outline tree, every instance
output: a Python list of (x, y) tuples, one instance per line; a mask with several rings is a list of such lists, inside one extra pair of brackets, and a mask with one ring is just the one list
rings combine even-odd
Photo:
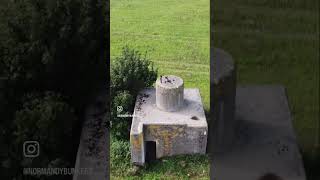
[[(91, 95), (97, 88), (105, 83), (108, 73), (108, 60), (107, 49), (108, 35), (107, 23), (108, 8), (105, 0), (13, 0), (7, 2), (8, 6), (1, 9), (8, 9), (5, 13), (0, 13), (6, 17), (1, 17), (5, 23), (0, 25), (3, 30), (0, 34), (0, 76), (5, 78), (5, 86), (0, 93), (4, 94), (4, 108), (1, 112), (0, 128), (1, 132), (0, 143), (1, 148), (0, 155), (0, 166), (5, 165), (6, 169), (0, 172), (0, 174), (6, 173), (5, 177), (0, 179), (19, 179), (22, 175), (22, 166), (33, 166), (44, 167), (53, 161), (62, 159), (66, 163), (57, 163), (74, 165), (75, 154), (79, 138), (84, 109), (90, 99)], [(21, 158), (21, 142), (28, 138), (39, 138), (41, 142), (46, 141), (53, 144), (41, 144), (48, 151), (31, 164)], [(65, 145), (70, 140), (67, 134), (65, 139), (51, 131), (51, 127), (61, 133), (62, 129), (72, 129), (72, 143)], [(24, 98), (28, 94), (37, 94), (37, 102)], [(71, 158), (64, 158), (69, 150), (75, 152)], [(50, 117), (43, 116), (52, 111)], [(47, 95), (47, 90), (55, 95)], [(44, 177), (32, 177), (34, 178), (47, 179)], [(72, 119), (77, 118), (76, 124)], [(8, 154), (11, 159), (6, 159)], [(30, 127), (36, 124), (35, 128)]]
[(58, 92), (68, 96), (71, 104), (76, 107), (76, 111), (81, 111), (93, 89), (100, 85), (105, 81), (107, 74), (106, 42), (107, 42), (106, 24), (107, 22), (105, 1), (99, 0), (58, 0), (54, 1), (48, 0), (15, 0), (10, 5), (9, 9), (16, 13), (9, 13), (14, 15), (8, 19), (9, 36), (2, 45), (4, 50), (1, 54), (0, 72), (9, 80), (11, 86), (16, 90), (14, 94), (19, 97), (28, 92), (36, 90), (41, 91), (49, 90)]

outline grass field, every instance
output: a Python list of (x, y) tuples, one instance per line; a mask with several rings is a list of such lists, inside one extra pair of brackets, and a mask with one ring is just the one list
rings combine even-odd
[[(221, 0), (214, 2), (213, 8), (214, 14), (214, 46), (222, 48), (231, 53), (238, 64), (238, 84), (283, 84), (287, 89), (288, 97), (298, 141), (305, 158), (315, 158), (320, 148), (319, 141), (320, 132), (319, 111), (319, 0)], [(159, 74), (175, 74), (181, 76), (185, 81), (187, 87), (199, 87), (206, 110), (209, 110), (209, 0), (111, 0), (111, 54), (112, 58), (119, 55), (123, 46), (128, 45), (142, 51), (148, 51), (149, 57), (159, 69)], [(191, 177), (195, 179), (208, 178), (208, 163), (206, 158), (200, 157), (194, 157), (194, 161), (185, 168), (178, 164), (191, 157), (176, 157), (143, 169), (143, 177), (158, 179), (164, 174), (168, 179), (187, 179), (186, 171), (194, 172)], [(129, 169), (113, 169), (111, 176), (116, 179), (120, 179), (130, 174)], [(204, 172), (192, 167), (193, 163), (203, 166)], [(307, 173), (311, 171), (306, 163)]]
[[(127, 45), (142, 52), (147, 51), (149, 59), (154, 62), (155, 66), (160, 69), (158, 75), (171, 74), (177, 75), (183, 78), (185, 82), (185, 87), (195, 87), (199, 88), (206, 111), (210, 110), (210, 81), (209, 77), (210, 69), (209, 47), (210, 39), (210, 14), (209, 0), (138, 0), (111, 0), (110, 9), (111, 14), (110, 18), (111, 24), (111, 55), (112, 59), (120, 54), (123, 46)], [(125, 159), (116, 159), (111, 157), (111, 179), (178, 179), (209, 179), (209, 162), (207, 156), (183, 156), (172, 158), (167, 158), (149, 165), (145, 168), (137, 175), (130, 177), (132, 168), (129, 156)], [(111, 149), (115, 147), (121, 142), (112, 141)], [(122, 163), (118, 163), (114, 161), (122, 161)]]
[(209, 110), (209, 96), (210, 92), (209, 85), (210, 80), (209, 77), (210, 68), (209, 49), (209, 31), (210, 27), (209, 10), (209, 0), (199, 0), (195, 1), (191, 0), (111, 0), (111, 56), (113, 57), (120, 54), (123, 46), (128, 45), (142, 51), (148, 51), (149, 57), (159, 69), (159, 74), (172, 74), (180, 76), (184, 79), (186, 87), (196, 87), (200, 88), (201, 93), (206, 109)]
[(134, 167), (131, 165), (129, 149), (130, 146), (128, 142), (118, 141), (113, 140), (111, 146), (111, 179), (117, 180), (124, 179), (138, 179), (136, 180), (145, 179), (195, 179), (205, 180), (209, 179), (209, 158), (206, 156), (195, 155), (185, 156), (179, 156), (164, 158), (161, 159), (148, 164), (137, 172), (135, 172)]

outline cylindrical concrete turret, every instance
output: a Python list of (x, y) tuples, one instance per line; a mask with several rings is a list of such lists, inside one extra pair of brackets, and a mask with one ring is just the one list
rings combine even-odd
[(235, 120), (235, 107), (236, 85), (236, 65), (231, 55), (220, 49), (214, 48), (213, 51), (212, 61), (213, 63), (213, 85), (212, 83), (213, 91), (213, 122), (210, 122), (210, 127), (211, 137), (213, 137), (212, 146), (214, 152), (219, 152), (228, 151), (234, 141), (236, 121)]
[(184, 95), (184, 87), (183, 80), (179, 77), (172, 75), (164, 75), (166, 76), (161, 76), (156, 82), (156, 104), (159, 109), (170, 112), (179, 110), (183, 104), (184, 100), (183, 93)]

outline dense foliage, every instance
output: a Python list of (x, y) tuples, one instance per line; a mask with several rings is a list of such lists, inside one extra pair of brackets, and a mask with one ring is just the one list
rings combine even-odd
[(75, 117), (73, 108), (64, 102), (62, 97), (51, 92), (46, 92), (45, 95), (28, 95), (23, 105), (22, 109), (18, 110), (15, 115), (14, 123), (16, 127), (15, 135), (17, 136), (16, 142), (20, 145), (27, 141), (31, 139), (39, 142), (41, 147), (42, 153), (46, 153), (50, 157), (55, 158), (60, 157), (66, 159), (72, 154), (68, 153), (68, 149), (62, 148), (60, 147), (68, 147), (72, 141), (73, 128), (75, 125), (77, 117)]
[(112, 63), (111, 72), (111, 93), (116, 93), (114, 92), (119, 91), (127, 90), (133, 94), (137, 94), (138, 91), (145, 87), (149, 87), (153, 84), (157, 77), (157, 69), (153, 68), (153, 63), (147, 59), (146, 54), (143, 56), (139, 51), (132, 49), (128, 47), (124, 47), (121, 56), (117, 57)]
[(1, 72), (10, 82), (12, 86), (16, 89), (15, 95), (35, 90), (51, 90), (62, 93), (70, 98), (72, 105), (81, 107), (83, 101), (90, 91), (92, 87), (96, 86), (97, 82), (103, 80), (107, 74), (106, 69), (105, 49), (106, 39), (104, 14), (106, 10), (102, 0), (59, 0), (55, 1), (45, 0), (17, 0), (10, 4), (10, 9), (15, 12), (8, 20), (9, 37), (4, 40), (1, 56)]
[[(90, 100), (92, 93), (105, 84), (108, 73), (107, 58), (106, 54), (108, 38), (107, 19), (108, 9), (106, 1), (102, 0), (54, 0), (9, 0), (1, 3), (0, 24), (1, 31), (0, 36), (0, 97), (1, 102), (0, 121), (0, 169), (1, 179), (22, 179), (23, 167), (74, 167), (74, 162), (79, 139), (81, 124), (85, 107)], [(41, 152), (38, 158), (23, 158), (22, 145), (27, 140), (39, 141)], [(65, 176), (58, 177), (54, 176), (32, 176), (24, 179), (71, 179), (71, 177)]]
[[(115, 96), (113, 99), (111, 109), (112, 119), (111, 123), (112, 131), (113, 136), (118, 138), (119, 139), (126, 139), (128, 136), (130, 129), (130, 124), (132, 117), (128, 116), (126, 118), (126, 115), (130, 115), (132, 111), (132, 107), (134, 104), (134, 97), (128, 92), (130, 91), (119, 91)], [(118, 108), (121, 107), (121, 109)]]
[[(141, 89), (147, 87), (152, 86), (155, 81), (157, 77), (157, 69), (154, 68), (152, 62), (144, 56), (142, 56), (140, 52), (136, 50), (125, 47), (122, 52), (121, 56), (117, 57), (112, 64), (111, 69), (111, 121), (112, 127), (111, 125), (112, 134), (115, 138), (120, 139), (128, 139), (132, 117), (124, 117), (118, 115), (126, 115), (124, 114), (132, 115), (133, 111), (134, 103), (135, 98)], [(117, 110), (120, 105), (123, 110), (121, 111)]]
[(14, 147), (18, 147), (18, 151), (26, 153), (29, 153), (28, 150), (23, 149), (22, 144), (27, 141), (31, 140), (39, 142), (39, 157), (32, 159), (21, 155), (24, 154), (19, 154), (15, 157), (21, 162), (23, 167), (33, 167), (38, 168), (40, 164), (43, 167), (72, 167), (73, 165), (67, 162), (71, 162), (75, 155), (74, 156), (72, 149), (66, 148), (72, 146), (73, 139), (72, 138), (75, 125), (77, 119), (74, 114), (73, 109), (69, 105), (64, 102), (62, 97), (51, 92), (47, 92), (43, 95), (28, 95), (22, 108), (16, 112), (14, 123), (16, 127), (16, 131), (14, 133), (16, 137), (16, 141), (14, 143)]
[(111, 170), (120, 169), (128, 169), (130, 166), (131, 159), (130, 154), (130, 143), (127, 141), (117, 140), (119, 141), (113, 141), (113, 143), (111, 143), (110, 150), (110, 158), (112, 161), (111, 166)]

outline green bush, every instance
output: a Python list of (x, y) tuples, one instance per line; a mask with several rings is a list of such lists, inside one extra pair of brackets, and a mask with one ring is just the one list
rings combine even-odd
[(157, 78), (157, 69), (155, 69), (152, 62), (146, 58), (146, 55), (142, 56), (140, 52), (136, 50), (125, 47), (122, 52), (121, 56), (116, 58), (111, 67), (111, 93), (114, 93), (118, 91), (128, 90), (134, 97), (142, 88), (151, 86)]
[[(130, 93), (129, 95), (129, 91), (121, 91), (117, 93), (117, 94), (113, 99), (111, 113), (112, 117), (113, 117), (111, 122), (112, 124), (111, 128), (111, 132), (115, 138), (120, 139), (128, 139), (130, 130), (131, 121), (132, 117), (122, 117), (118, 115), (130, 115), (132, 111), (132, 107), (134, 102), (134, 98)], [(119, 111), (118, 107), (122, 107), (122, 110)]]
[[(11, 133), (9, 137), (0, 138), (1, 148), (0, 158), (1, 162), (0, 166), (1, 178), (8, 179), (40, 179), (47, 180), (55, 179), (59, 180), (70, 179), (70, 176), (30, 176), (22, 178), (24, 176), (22, 173), (24, 167), (33, 167), (37, 168), (42, 167), (74, 167), (75, 150), (73, 137), (74, 125), (77, 121), (73, 108), (64, 102), (64, 98), (60, 95), (50, 92), (36, 94), (35, 93), (24, 96), (23, 105), (21, 109), (17, 110), (14, 116), (13, 125), (15, 130)], [(23, 148), (25, 141), (38, 141), (40, 149), (39, 154), (36, 158), (28, 158), (23, 155), (25, 151)]]
[(123, 109), (122, 114), (132, 114), (133, 112), (135, 98), (140, 90), (146, 87), (152, 86), (155, 81), (157, 77), (157, 69), (154, 68), (153, 63), (144, 56), (143, 57), (139, 51), (125, 47), (122, 52), (121, 56), (116, 58), (111, 67), (111, 126), (111, 131), (114, 137), (118, 139), (129, 139), (129, 135), (132, 117), (118, 117), (117, 107), (122, 105)]

